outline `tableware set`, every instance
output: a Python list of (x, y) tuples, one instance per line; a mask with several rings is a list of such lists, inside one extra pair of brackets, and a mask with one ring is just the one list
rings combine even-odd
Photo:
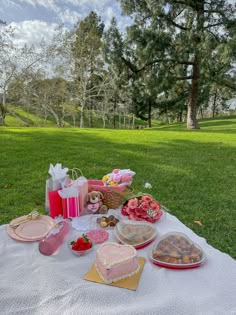
[(38, 241), (45, 237), (55, 224), (55, 221), (50, 217), (45, 215), (41, 215), (37, 210), (33, 210), (27, 215), (19, 217), (11, 221), (9, 225), (7, 227), (7, 232), (10, 237), (15, 240), (25, 242), (31, 242)]
[[(185, 234), (177, 232), (166, 233), (162, 237), (158, 238), (156, 227), (151, 223), (144, 221), (123, 220), (119, 217), (121, 220), (114, 226), (113, 231), (115, 237), (118, 242), (125, 245), (131, 245), (136, 249), (141, 249), (149, 245), (154, 242), (150, 253), (149, 260), (155, 265), (162, 267), (173, 269), (187, 269), (199, 267), (206, 261), (206, 256), (201, 247), (190, 240)], [(57, 235), (60, 229), (56, 229), (55, 221), (49, 216), (40, 214), (37, 210), (33, 209), (28, 215), (22, 216), (11, 221), (6, 230), (8, 234), (12, 239), (23, 242), (30, 242), (39, 241), (41, 242), (47, 238), (56, 238)], [(109, 236), (108, 232), (101, 228), (99, 229), (91, 230), (92, 235), (89, 235), (92, 240), (93, 244), (100, 243), (106, 241)], [(81, 251), (72, 249), (71, 240), (68, 245), (72, 253), (77, 256), (83, 256), (91, 252), (94, 247)], [(103, 239), (97, 242), (96, 239), (103, 237)], [(100, 233), (106, 233), (105, 237)], [(96, 215), (93, 219), (98, 219)]]

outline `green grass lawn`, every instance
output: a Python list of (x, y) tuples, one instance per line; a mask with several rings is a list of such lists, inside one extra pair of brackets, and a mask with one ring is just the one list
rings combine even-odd
[[(20, 215), (26, 214), (36, 207), (43, 212), (45, 195), (45, 180), (48, 175), (49, 164), (59, 162), (70, 168), (79, 167), (88, 178), (99, 179), (114, 168), (129, 168), (137, 172), (133, 185), (136, 192), (143, 191), (150, 193), (185, 224), (199, 235), (205, 237), (210, 244), (236, 258), (236, 149), (236, 118), (230, 117), (226, 119), (205, 120), (200, 123), (201, 130), (195, 131), (187, 131), (184, 125), (160, 126), (154, 129), (130, 130), (75, 129), (37, 128), (0, 128), (0, 223), (3, 224)], [(153, 188), (146, 191), (143, 186), (146, 182), (151, 183)], [(195, 224), (194, 220), (199, 220), (203, 223), (201, 227)]]

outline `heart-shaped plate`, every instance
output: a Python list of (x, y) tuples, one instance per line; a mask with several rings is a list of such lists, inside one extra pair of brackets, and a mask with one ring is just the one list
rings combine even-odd
[(115, 225), (114, 233), (118, 241), (123, 244), (131, 245), (137, 249), (140, 249), (148, 245), (155, 239), (157, 235), (157, 231), (154, 225), (145, 221), (135, 221), (125, 220), (117, 223), (116, 227)]
[(206, 258), (205, 254), (199, 245), (196, 244), (189, 239), (188, 236), (183, 233), (177, 232), (170, 232), (172, 233), (167, 233), (157, 240), (152, 249), (150, 257), (151, 261), (155, 264), (159, 266), (174, 269), (184, 269), (195, 268), (201, 266), (205, 262)]

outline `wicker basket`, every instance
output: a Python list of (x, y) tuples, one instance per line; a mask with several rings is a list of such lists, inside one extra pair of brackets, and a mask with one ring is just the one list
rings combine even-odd
[(103, 204), (104, 204), (110, 209), (115, 209), (122, 205), (125, 201), (128, 196), (133, 193), (133, 188), (131, 187), (127, 187), (126, 190), (122, 191), (112, 189), (112, 188), (107, 191), (104, 193), (102, 194), (104, 195)]
[(122, 205), (125, 201), (127, 197), (133, 193), (133, 188), (131, 187), (120, 186), (118, 187), (110, 187), (104, 186), (102, 181), (98, 180), (88, 180), (88, 188), (89, 192), (94, 190), (102, 192), (104, 198), (103, 199), (103, 204), (107, 206), (110, 209), (115, 209)]

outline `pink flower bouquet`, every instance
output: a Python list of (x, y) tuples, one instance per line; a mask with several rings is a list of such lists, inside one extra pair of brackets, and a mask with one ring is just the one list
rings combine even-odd
[(122, 208), (121, 213), (128, 216), (130, 220), (143, 221), (147, 221), (151, 223), (155, 223), (156, 221), (160, 219), (163, 213), (161, 209), (161, 205), (156, 201), (149, 195), (142, 195), (133, 198), (128, 201)]

